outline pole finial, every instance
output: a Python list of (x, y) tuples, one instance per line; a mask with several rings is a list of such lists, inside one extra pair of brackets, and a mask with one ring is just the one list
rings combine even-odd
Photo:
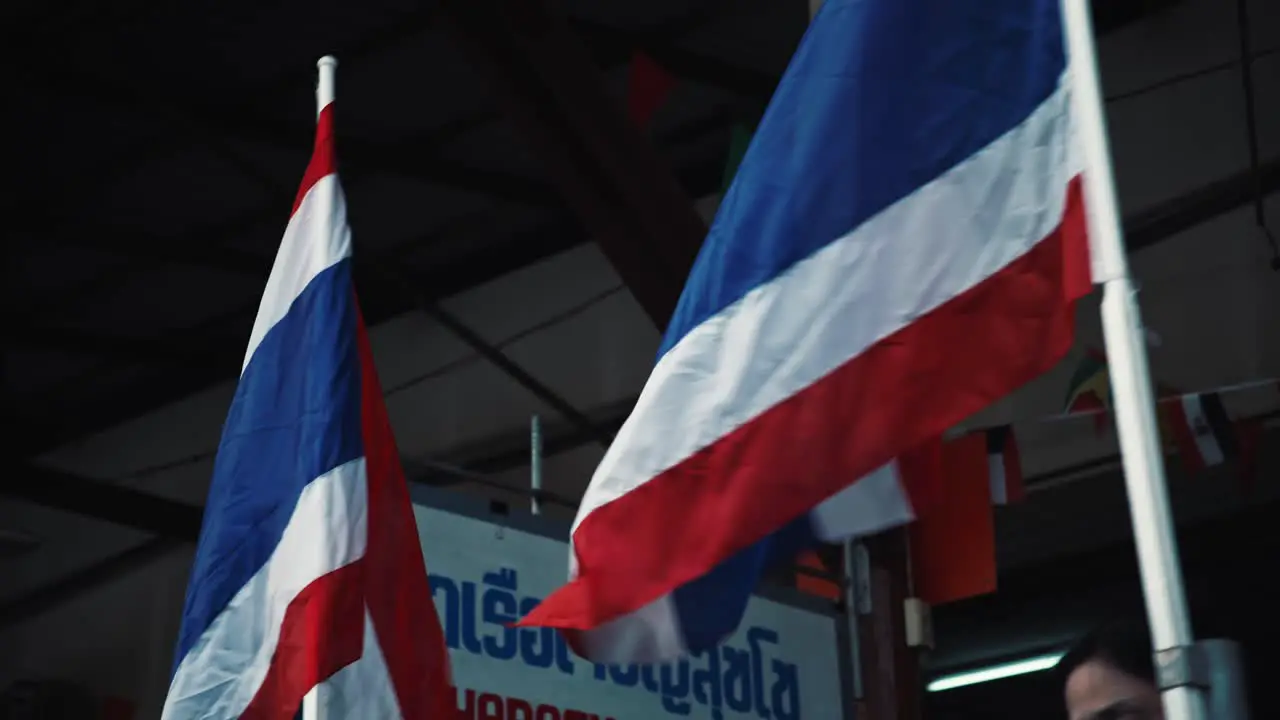
[(333, 102), (335, 93), (335, 80), (337, 61), (332, 55), (325, 55), (317, 61), (318, 74), (316, 88), (316, 97), (317, 105), (316, 110), (318, 118), (325, 107)]

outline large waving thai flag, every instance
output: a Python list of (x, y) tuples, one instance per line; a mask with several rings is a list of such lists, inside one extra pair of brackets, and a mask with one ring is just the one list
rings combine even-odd
[(186, 601), (173, 674), (163, 717), (170, 720), (243, 718), (293, 720), (305, 695), (312, 690), (318, 718), (452, 719), (456, 700), (449, 684), (447, 652), (432, 601), (409, 497), (352, 284), (351, 236), (333, 154), (332, 103), (320, 113), (315, 147), (254, 324), (236, 393), (223, 432)]
[(828, 539), (871, 532), (912, 520), (918, 497), (908, 471), (946, 430), (1054, 365), (1072, 345), (1073, 302), (1091, 289), (1080, 184), (1083, 161), (1073, 142), (1067, 63), (1057, 0), (826, 0), (787, 69), (694, 265), (648, 384), (590, 482), (572, 531), (571, 581), (527, 617), (524, 624), (561, 627), (577, 651), (602, 662), (654, 661), (709, 647), (734, 630), (764, 565), (814, 535)]

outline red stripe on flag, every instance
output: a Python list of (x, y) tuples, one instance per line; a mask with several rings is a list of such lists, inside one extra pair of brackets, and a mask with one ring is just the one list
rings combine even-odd
[(457, 713), (445, 639), (434, 605), (411, 501), (376, 371), (368, 334), (361, 314), (357, 322), (357, 348), (362, 371), (362, 418), (369, 492), (366, 598), (370, 617), (392, 681), (403, 720), (435, 720), (452, 717)]
[(329, 103), (320, 113), (317, 124), (313, 153), (299, 188), (291, 213), (296, 213), (306, 195), (319, 180), (336, 172), (336, 163), (333, 137), (334, 133), (333, 112), (333, 104)]
[(339, 670), (359, 659), (363, 649), (364, 609), (362, 584), (364, 560), (360, 560), (318, 578), (301, 591), (288, 606), (281, 628), (278, 644), (262, 684), (242, 715), (240, 720), (293, 720), (306, 693)]
[(940, 436), (934, 436), (897, 456), (896, 461), (900, 481), (910, 504), (914, 516), (916, 517), (943, 501), (944, 487), (944, 477), (943, 442)]
[(878, 343), (833, 372), (641, 486), (584, 517), (574, 535), (580, 574), (527, 616), (521, 624), (586, 630), (635, 610), (706, 573), (712, 567), (813, 508), (845, 486), (849, 478), (859, 478), (949, 428), (1056, 365), (1073, 345), (1074, 302), (1091, 290), (1080, 179), (1070, 182), (1063, 222), (1055, 232), (994, 275)]

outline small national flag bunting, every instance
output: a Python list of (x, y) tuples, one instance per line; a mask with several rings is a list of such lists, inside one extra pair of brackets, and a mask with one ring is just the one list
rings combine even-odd
[[(838, 584), (829, 579), (819, 577), (803, 572), (797, 572), (795, 579), (796, 588), (803, 592), (834, 601), (838, 600), (840, 596), (840, 588)], [(805, 568), (830, 574), (834, 572), (834, 568), (826, 563), (820, 553), (816, 550), (811, 550), (804, 553), (797, 559), (796, 564), (799, 568)]]
[(1107, 412), (1111, 407), (1111, 396), (1108, 369), (1104, 354), (1089, 348), (1069, 381), (1064, 413), (1094, 413), (1095, 428), (1100, 433), (1107, 427)]
[(629, 70), (627, 104), (630, 117), (637, 126), (643, 127), (647, 126), (654, 113), (664, 104), (675, 83), (674, 78), (650, 56), (637, 50), (633, 55)]
[(1025, 498), (1025, 490), (1020, 459), (1015, 435), (1010, 425), (988, 429), (986, 433), (990, 491), (992, 504), (1003, 505), (1019, 502)]
[(1218, 393), (1185, 394), (1179, 399), (1168, 401), (1171, 430), (1183, 465), (1188, 473), (1196, 473), (1207, 467), (1218, 465), (1239, 456), (1239, 447), (1235, 424), (1229, 418)]
[(942, 453), (945, 480), (940, 501), (924, 510), (916, 522), (909, 527), (915, 595), (932, 606), (986, 594), (996, 590), (996, 567), (994, 525), (989, 479), (991, 466), (987, 440), (981, 434), (973, 434), (943, 444)]

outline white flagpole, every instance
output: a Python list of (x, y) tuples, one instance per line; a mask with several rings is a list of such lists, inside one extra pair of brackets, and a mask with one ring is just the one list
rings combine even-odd
[[(1086, 169), (1084, 184), (1095, 282), (1103, 286), (1101, 315), (1128, 498), (1154, 652), (1188, 650), (1193, 643), (1166, 485), (1144, 338), (1134, 285), (1129, 274), (1115, 192), (1088, 0), (1061, 0), (1064, 33), (1070, 61), (1075, 118)], [(1204, 720), (1206, 699), (1199, 690), (1185, 685), (1164, 690), (1162, 696), (1167, 720)]]
[[(335, 99), (335, 80), (337, 61), (333, 56), (326, 55), (317, 61), (318, 75), (316, 89), (316, 110), (318, 119), (321, 111)], [(301, 716), (301, 720), (321, 720), (323, 715), (320, 710), (318, 700), (318, 686), (307, 692), (303, 699)]]
[(335, 75), (338, 62), (333, 56), (326, 55), (317, 61), (318, 77), (316, 89), (317, 118), (323, 108), (335, 100)]

